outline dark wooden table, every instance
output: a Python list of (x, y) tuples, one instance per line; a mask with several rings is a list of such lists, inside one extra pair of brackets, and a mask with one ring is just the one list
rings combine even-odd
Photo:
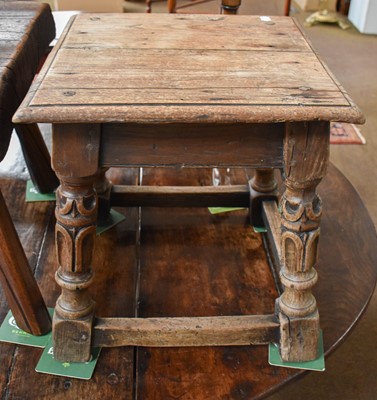
[(50, 156), (42, 137), (36, 124), (21, 125), (13, 126), (12, 117), (29, 89), (33, 79), (48, 51), (50, 42), (55, 38), (55, 26), (50, 6), (32, 1), (0, 1), (0, 30), (1, 34), (0, 41), (0, 70), (1, 74), (0, 93), (0, 122), (1, 126), (0, 141), (0, 160), (2, 160), (7, 152), (12, 131), (15, 128), (20, 141), (27, 166), (35, 185), (42, 193), (49, 192), (57, 187), (57, 179), (50, 166)]
[[(243, 211), (212, 217), (206, 209), (173, 208), (132, 208), (120, 209), (127, 217), (123, 223), (99, 237), (96, 242), (95, 280), (90, 290), (97, 300), (99, 317), (109, 316), (210, 315), (245, 312), (272, 312), (276, 293), (275, 285), (265, 258), (260, 236), (253, 233), (247, 222), (247, 212)], [(136, 397), (144, 400), (189, 399), (253, 399), (262, 397), (302, 375), (303, 371), (268, 366), (266, 346), (224, 347), (166, 349), (127, 347), (103, 349), (92, 380), (84, 381), (35, 373), (34, 368), (41, 354), (39, 349), (0, 343), (0, 398), (45, 399), (79, 398), (96, 400), (118, 398), (130, 400)], [(329, 173), (318, 189), (327, 207), (322, 220), (319, 254), (319, 283), (314, 290), (320, 308), (326, 356), (330, 354), (347, 336), (362, 315), (374, 290), (377, 273), (377, 241), (374, 226), (358, 194), (339, 171), (330, 165)], [(47, 304), (53, 307), (60, 291), (52, 278), (56, 270), (54, 247), (54, 203), (24, 203), (24, 182), (0, 180), (4, 193), (27, 255)], [(192, 185), (211, 182), (211, 171), (147, 169), (143, 173), (143, 184)], [(131, 184), (137, 181), (138, 172), (113, 170), (110, 175), (116, 184)], [(230, 176), (233, 183), (245, 183), (249, 176), (241, 171), (232, 171)], [(8, 308), (0, 291), (0, 317), (4, 318)], [(235, 260), (240, 261), (230, 269), (228, 265)], [(177, 261), (172, 265), (172, 256)]]
[[(13, 121), (22, 123), (51, 122), (53, 126), (53, 167), (61, 182), (57, 195), (56, 249), (59, 267), (55, 278), (63, 290), (55, 309), (53, 328), (55, 358), (66, 361), (85, 361), (90, 358), (92, 346), (106, 347), (132, 345), (166, 347), (278, 344), (282, 359), (288, 361), (308, 361), (316, 358), (320, 325), (317, 304), (312, 290), (318, 279), (317, 251), (323, 203), (315, 190), (327, 171), (329, 151), (329, 121), (363, 123), (363, 116), (316, 55), (295, 21), (288, 17), (263, 18), (254, 16), (206, 15), (106, 15), (84, 14), (72, 19)], [(275, 292), (276, 310), (253, 311), (253, 290), (249, 291), (249, 300), (229, 315), (225, 306), (217, 316), (191, 313), (180, 318), (176, 315), (121, 319), (95, 318), (94, 303), (87, 289), (93, 284), (92, 263), (98, 204), (101, 216), (108, 207), (122, 199), (129, 205), (133, 196), (142, 205), (166, 206), (166, 201), (188, 206), (212, 205), (219, 201), (232, 205), (250, 206), (252, 224), (259, 225), (263, 221), (269, 228), (269, 244), (284, 290), (281, 295)], [(210, 184), (193, 187), (111, 188), (104, 175), (105, 168), (114, 167), (219, 167), (256, 168), (255, 176), (246, 184), (233, 187), (214, 187)], [(274, 169), (284, 169), (284, 189), (280, 201), (281, 213), (274, 202), (277, 198)], [(236, 256), (226, 264), (234, 273), (233, 279), (246, 285), (248, 274), (237, 276), (236, 269), (241, 263)], [(226, 285), (215, 297), (224, 300), (227, 294)], [(187, 295), (185, 286), (169, 300)], [(197, 251), (205, 258), (206, 245)], [(177, 257), (172, 254), (171, 263), (176, 267)], [(264, 295), (262, 278), (258, 290)], [(171, 291), (166, 285), (166, 298)]]
[[(49, 192), (56, 188), (58, 184), (56, 176), (52, 170), (50, 156), (41, 134), (36, 124), (13, 126), (12, 117), (28, 90), (42, 61), (48, 50), (49, 43), (55, 36), (55, 27), (50, 7), (36, 2), (8, 2), (0, 1), (0, 156), (1, 162), (7, 153), (12, 132), (15, 127), (26, 163), (35, 186), (42, 192)], [(19, 326), (30, 333), (39, 334), (48, 332), (51, 327), (51, 320), (35, 282), (10, 217), (6, 204), (0, 190), (0, 281), (10, 306)]]

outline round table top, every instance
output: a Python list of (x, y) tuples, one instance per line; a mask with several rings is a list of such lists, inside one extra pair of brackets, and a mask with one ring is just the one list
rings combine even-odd
[[(266, 259), (260, 235), (254, 233), (247, 223), (247, 210), (212, 216), (207, 209), (134, 207), (119, 210), (126, 215), (126, 220), (97, 238), (93, 266), (95, 278), (90, 291), (96, 301), (97, 315), (101, 317), (135, 317), (135, 310), (139, 317), (263, 314), (272, 314), (277, 293)], [(184, 348), (139, 348), (129, 347), (103, 348), (92, 379), (85, 381), (36, 373), (34, 369), (41, 354), (41, 349), (21, 347), (15, 352), (12, 345), (0, 343), (5, 380), (0, 381), (0, 388), (6, 386), (10, 396), (25, 398), (32, 392), (34, 398), (88, 398), (93, 400), (111, 398), (133, 399), (135, 394), (142, 400), (191, 399), (261, 399), (302, 375), (305, 371), (269, 366), (267, 346), (259, 346)], [(342, 342), (362, 315), (374, 290), (377, 276), (377, 240), (374, 226), (360, 198), (352, 186), (336, 168), (330, 166), (329, 173), (319, 188), (323, 203), (318, 269), (319, 281), (314, 290), (318, 304), (326, 357)], [(58, 292), (53, 278), (56, 267), (53, 230), (55, 220), (48, 218), (48, 231), (38, 258), (37, 278), (44, 297), (49, 307), (55, 303)], [(144, 169), (142, 182), (146, 185), (208, 185), (211, 181), (211, 173), (203, 174), (199, 169)], [(21, 181), (16, 181), (4, 186), (4, 196), (16, 214), (20, 213), (33, 230), (42, 229), (47, 220), (47, 216), (40, 225), (33, 222), (37, 215), (44, 216), (53, 214), (53, 204), (37, 203), (27, 208), (41, 211), (30, 216), (23, 211)], [(138, 172), (114, 170), (112, 178), (116, 184), (136, 184)], [(245, 180), (244, 172), (239, 170), (234, 172), (235, 184)], [(21, 230), (21, 239), (30, 238), (28, 234)], [(30, 241), (25, 240), (27, 253), (34, 254), (28, 248)], [(42, 232), (36, 231), (32, 238), (39, 238)]]
[[(145, 208), (141, 213), (141, 275), (138, 312), (140, 316), (179, 316), (224, 315), (247, 313), (263, 314), (272, 312), (276, 295), (274, 284), (262, 254), (263, 250), (247, 226), (247, 212), (218, 216), (209, 216), (207, 210)], [(330, 165), (328, 174), (318, 189), (323, 201), (318, 269), (319, 279), (314, 291), (318, 304), (321, 327), (323, 331), (325, 356), (329, 355), (346, 337), (362, 315), (373, 293), (377, 277), (377, 241), (375, 228), (359, 196), (350, 183), (334, 166)], [(162, 399), (179, 397), (201, 399), (216, 398), (249, 399), (265, 397), (301, 375), (306, 371), (269, 366), (266, 346), (224, 348), (139, 348), (136, 368), (137, 378), (136, 389), (142, 399)], [(209, 184), (201, 171), (152, 170), (144, 171), (143, 184), (150, 185)], [(236, 184), (241, 172), (236, 170), (230, 180)]]

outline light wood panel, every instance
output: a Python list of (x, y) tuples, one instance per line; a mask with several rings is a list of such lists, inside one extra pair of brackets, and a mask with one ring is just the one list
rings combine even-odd
[(362, 115), (314, 52), (294, 20), (288, 17), (274, 17), (266, 22), (256, 16), (202, 15), (147, 15), (143, 14), (109, 15), (90, 14), (77, 16), (67, 28), (68, 38), (60, 41), (30, 93), (22, 108), (15, 117), (15, 121), (74, 122), (181, 122), (190, 123), (202, 121), (221, 123), (238, 122), (277, 122), (285, 120), (314, 120), (318, 119), (363, 122)]

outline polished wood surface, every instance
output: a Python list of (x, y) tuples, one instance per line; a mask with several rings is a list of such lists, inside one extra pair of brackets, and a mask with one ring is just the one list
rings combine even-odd
[[(175, 208), (171, 209), (151, 208), (127, 208), (120, 210), (127, 216), (125, 221), (96, 239), (97, 256), (94, 263), (95, 279), (90, 291), (97, 297), (98, 317), (141, 317), (221, 315), (225, 311), (230, 314), (241, 312), (273, 312), (277, 291), (265, 258), (261, 237), (253, 232), (247, 224), (247, 214), (242, 211), (212, 217), (206, 209)], [(17, 346), (1, 343), (0, 388), (3, 397), (64, 399), (68, 397), (97, 399), (112, 398), (164, 400), (168, 398), (197, 399), (219, 398), (240, 399), (261, 398), (301, 375), (302, 371), (268, 366), (266, 346), (187, 348), (164, 349), (124, 347), (103, 349), (92, 380), (84, 381), (35, 373), (34, 368), (41, 353), (40, 349)], [(331, 166), (328, 175), (318, 188), (327, 209), (322, 219), (319, 252), (319, 283), (314, 289), (320, 310), (325, 349), (327, 355), (343, 341), (363, 313), (373, 291), (377, 275), (376, 235), (374, 227), (357, 193), (339, 171)], [(54, 203), (24, 203), (24, 183), (19, 181), (2, 181), (1, 184), (26, 253), (48, 305), (53, 306), (60, 291), (52, 278), (55, 271), (54, 237)], [(143, 172), (143, 185), (190, 185), (211, 183), (211, 172), (201, 172), (197, 170), (148, 169)], [(134, 184), (140, 181), (138, 170), (115, 170), (110, 170), (110, 176), (116, 184)], [(231, 183), (244, 184), (250, 176), (240, 171), (230, 171)], [(6, 312), (6, 302), (1, 301), (0, 314), (3, 319)]]

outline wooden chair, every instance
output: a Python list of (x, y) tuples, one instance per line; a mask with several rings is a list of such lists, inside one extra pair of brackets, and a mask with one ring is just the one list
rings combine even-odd
[[(192, 6), (209, 2), (213, 1), (215, 0), (192, 0), (181, 5), (177, 6), (177, 0), (167, 0), (167, 7), (169, 13), (174, 13), (178, 10), (187, 8)], [(221, 7), (222, 13), (227, 14), (236, 14), (241, 3), (241, 0), (222, 0), (222, 4)], [(284, 9), (284, 15), (287, 16), (289, 15), (290, 11), (291, 0), (285, 0)], [(150, 13), (151, 9), (152, 3), (161, 0), (146, 0), (147, 8), (147, 12)]]
[[(177, 7), (176, 2), (176, 0), (167, 0), (167, 4), (168, 12), (171, 13), (175, 13), (177, 9), (180, 9), (190, 7), (190, 6), (209, 2), (213, 1), (215, 0), (191, 0), (191, 1)], [(160, 0), (146, 0), (147, 8), (147, 12), (150, 13), (151, 9), (152, 3), (158, 1), (162, 1)]]
[[(0, 161), (2, 161), (7, 152), (12, 132), (14, 127), (11, 121), (12, 117), (28, 90), (40, 63), (51, 41), (55, 36), (55, 27), (50, 6), (31, 1), (25, 2), (20, 1), (14, 2), (0, 1), (0, 31), (9, 33), (1, 37), (0, 42), (1, 55), (0, 108)], [(14, 316), (19, 327), (26, 331), (35, 335), (42, 335), (51, 329), (51, 321), (42, 297), (31, 270), (3, 198), (0, 191), (0, 282)], [(42, 136), (36, 123), (29, 125), (19, 125), (15, 127), (30, 174), (35, 186), (43, 193), (52, 191), (58, 186), (58, 181), (50, 165), (50, 156)]]

